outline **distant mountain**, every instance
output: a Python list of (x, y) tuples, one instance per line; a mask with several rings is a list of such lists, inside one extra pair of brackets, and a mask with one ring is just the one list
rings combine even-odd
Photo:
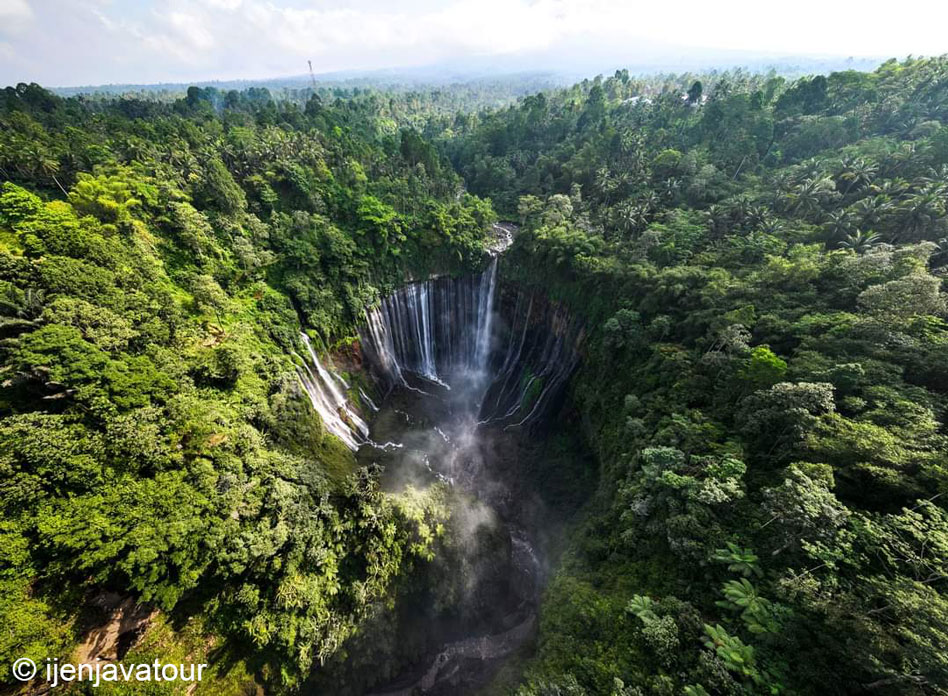
[[(331, 89), (371, 88), (401, 91), (436, 89), (449, 86), (505, 83), (511, 86), (515, 96), (553, 87), (564, 86), (599, 74), (608, 75), (625, 68), (633, 75), (698, 72), (739, 68), (753, 72), (774, 71), (788, 77), (850, 69), (862, 71), (873, 70), (884, 58), (858, 58), (834, 56), (800, 56), (717, 50), (674, 50), (666, 45), (651, 47), (639, 43), (629, 49), (627, 59), (611, 50), (591, 51), (588, 46), (559, 46), (555, 49), (510, 56), (489, 56), (444, 62), (423, 66), (326, 72), (315, 75), (316, 87)], [(312, 77), (306, 73), (255, 80), (239, 80), (155, 83), (151, 84), (111, 84), (53, 88), (54, 92), (63, 96), (84, 95), (155, 94), (180, 95), (191, 85), (241, 90), (251, 87), (266, 87), (277, 94), (312, 87)]]

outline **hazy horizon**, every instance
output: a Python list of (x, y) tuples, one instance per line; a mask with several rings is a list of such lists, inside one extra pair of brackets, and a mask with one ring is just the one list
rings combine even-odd
[(41, 86), (62, 95), (109, 93), (120, 94), (141, 91), (183, 91), (187, 86), (214, 87), (224, 90), (257, 87), (300, 89), (310, 88), (314, 77), (318, 88), (340, 87), (345, 88), (364, 87), (384, 89), (431, 89), (482, 83), (502, 83), (522, 79), (531, 82), (546, 82), (551, 87), (567, 86), (599, 75), (608, 76), (619, 70), (627, 70), (631, 75), (681, 74), (742, 69), (754, 72), (765, 72), (772, 69), (783, 75), (792, 77), (848, 69), (871, 71), (883, 62), (883, 58), (851, 58), (792, 56), (772, 57), (755, 55), (742, 62), (707, 59), (684, 62), (623, 63), (553, 67), (528, 64), (503, 67), (472, 63), (438, 63), (420, 66), (396, 66), (365, 70), (344, 70), (325, 73), (300, 73), (256, 78), (216, 79), (155, 82), (109, 83)]
[(793, 15), (736, 0), (709, 6), (693, 1), (659, 5), (588, 0), (453, 0), (446, 2), (415, 0), (395, 4), (369, 0), (344, 3), (320, 0), (152, 0), (141, 2), (115, 0), (0, 0), (0, 84), (34, 82), (58, 88), (274, 80), (306, 75), (309, 59), (317, 76), (440, 69), (489, 74), (546, 71), (574, 76), (591, 75), (624, 67), (646, 72), (661, 68), (681, 71), (786, 62), (841, 64), (850, 57), (860, 64), (913, 55), (940, 55), (948, 49), (940, 34), (948, 7), (928, 2), (909, 3), (926, 17), (925, 23), (914, 22), (919, 12), (900, 13), (899, 17), (854, 12), (810, 0), (795, 5)]

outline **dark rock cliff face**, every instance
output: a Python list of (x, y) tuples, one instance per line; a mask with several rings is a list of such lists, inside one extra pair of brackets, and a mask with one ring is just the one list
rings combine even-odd
[(479, 421), (483, 424), (497, 425), (506, 428), (544, 425), (559, 408), (569, 379), (579, 363), (585, 334), (584, 327), (561, 306), (538, 294), (502, 284), (497, 301), (497, 318), (490, 369), (491, 379), (481, 403)]

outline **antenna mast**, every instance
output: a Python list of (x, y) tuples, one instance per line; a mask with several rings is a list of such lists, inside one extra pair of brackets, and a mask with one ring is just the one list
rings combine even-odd
[(309, 71), (314, 92), (316, 91), (317, 87), (311, 60), (307, 61), (309, 67)]

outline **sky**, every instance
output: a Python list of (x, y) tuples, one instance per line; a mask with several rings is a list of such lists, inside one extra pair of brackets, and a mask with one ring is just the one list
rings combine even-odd
[(948, 0), (910, 0), (882, 5), (878, 0), (649, 0), (197, 0), (0, 0), (0, 85), (34, 81), (49, 87), (85, 85), (255, 79), (304, 74), (311, 59), (315, 73), (409, 67), (488, 60), (497, 65), (541, 67), (545, 60), (555, 69), (593, 57), (621, 66), (661, 59), (711, 56), (723, 63), (739, 64), (749, 54), (842, 57), (897, 57), (948, 54)]

